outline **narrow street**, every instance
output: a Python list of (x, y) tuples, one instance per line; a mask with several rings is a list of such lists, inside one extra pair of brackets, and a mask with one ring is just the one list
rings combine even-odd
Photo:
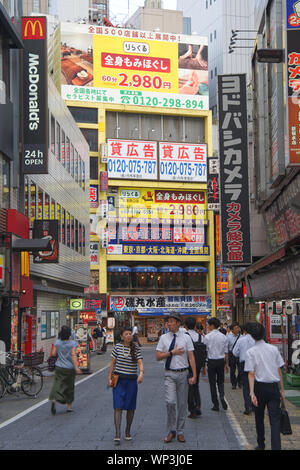
[[(106, 386), (107, 369), (92, 376), (80, 376), (77, 385), (74, 406), (75, 412), (71, 414), (66, 414), (66, 407), (57, 405), (57, 416), (51, 416), (49, 402), (43, 404), (24, 416), (8, 425), (0, 428), (0, 450), (109, 450), (117, 448), (113, 442), (114, 432), (112, 397), (112, 393)], [(201, 381), (202, 415), (198, 420), (187, 419), (185, 435), (187, 443), (181, 444), (176, 441), (167, 445), (163, 443), (166, 430), (166, 409), (164, 400), (163, 377), (163, 364), (155, 362), (155, 351), (153, 347), (144, 347), (143, 351), (145, 366), (145, 379), (139, 390), (137, 409), (132, 430), (133, 439), (130, 443), (123, 440), (117, 450), (183, 450), (212, 449), (226, 450), (243, 449), (243, 444), (237, 437), (228, 418), (228, 412), (221, 411), (218, 413), (212, 412), (207, 379)], [(0, 403), (0, 412), (2, 418), (8, 400), (15, 401), (16, 397), (5, 397)], [(52, 378), (46, 378), (47, 385), (52, 383)], [(28, 408), (33, 405), (32, 401), (27, 399)], [(110, 354), (106, 354), (105, 359), (109, 362)], [(124, 431), (125, 415), (122, 428)]]

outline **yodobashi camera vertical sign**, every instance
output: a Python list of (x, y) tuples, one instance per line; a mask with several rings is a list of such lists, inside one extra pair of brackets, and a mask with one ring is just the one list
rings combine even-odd
[(22, 35), (25, 47), (24, 52), (23, 94), (24, 98), (24, 139), (23, 162), (23, 172), (26, 174), (44, 174), (48, 173), (48, 81), (46, 17), (22, 17)]

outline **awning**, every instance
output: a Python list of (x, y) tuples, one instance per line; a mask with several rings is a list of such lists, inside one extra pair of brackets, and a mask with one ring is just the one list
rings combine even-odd
[(108, 272), (131, 272), (131, 269), (129, 267), (125, 266), (109, 266), (107, 269)]
[(141, 272), (145, 273), (152, 272), (157, 272), (157, 268), (156, 268), (152, 266), (140, 266), (132, 268), (132, 272)]
[(183, 271), (184, 270), (180, 267), (176, 266), (165, 266), (160, 268), (159, 267), (158, 272), (168, 272), (173, 273), (171, 272), (175, 272), (179, 273), (178, 272), (182, 273)]
[[(171, 313), (171, 309), (157, 308), (151, 308), (147, 309), (137, 309), (139, 317), (140, 316), (167, 316)], [(192, 308), (184, 308), (180, 309), (172, 309), (172, 311), (178, 311), (178, 312), (181, 316), (200, 315), (206, 315), (206, 316), (211, 314), (211, 312), (203, 311), (202, 309)]]
[(207, 273), (208, 271), (208, 269), (204, 267), (186, 267), (188, 268), (184, 268), (183, 272), (186, 273)]
[(49, 239), (13, 239), (12, 242), (12, 248), (14, 251), (21, 252), (26, 252), (47, 251), (51, 251), (52, 249)]

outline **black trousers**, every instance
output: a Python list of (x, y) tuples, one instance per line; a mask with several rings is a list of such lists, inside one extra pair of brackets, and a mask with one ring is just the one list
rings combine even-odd
[(258, 446), (261, 448), (265, 448), (265, 437), (264, 418), (265, 408), (267, 405), (271, 430), (271, 446), (272, 450), (281, 450), (280, 425), (280, 393), (278, 383), (270, 383), (256, 382), (255, 380), (254, 387), (254, 393), (256, 396), (258, 403), (258, 407), (255, 407), (255, 416)]
[(188, 409), (191, 414), (196, 414), (196, 411), (201, 409), (201, 398), (199, 388), (199, 380), (200, 376), (201, 368), (197, 368), (197, 377), (196, 384), (190, 385), (189, 383), (188, 396)]
[(251, 401), (249, 383), (248, 376), (248, 372), (244, 372), (245, 361), (241, 362), (239, 362), (239, 368), (243, 389), (243, 393), (245, 410), (250, 411), (251, 411), (252, 407), (252, 403)]
[(239, 360), (238, 358), (234, 356), (232, 352), (229, 352), (229, 359), (230, 375), (230, 379), (232, 386), (236, 387), (238, 385), (236, 384), (241, 384), (241, 376), (239, 366)]
[(219, 395), (221, 400), (224, 400), (224, 388), (225, 370), (224, 372), (225, 364), (225, 359), (219, 359), (215, 360), (211, 359), (208, 359), (208, 377), (210, 386), (211, 398), (214, 406), (219, 407), (219, 403), (217, 393), (217, 388), (218, 386)]

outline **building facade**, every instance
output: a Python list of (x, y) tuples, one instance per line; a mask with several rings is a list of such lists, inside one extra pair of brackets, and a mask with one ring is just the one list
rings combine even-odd
[(143, 7), (139, 7), (135, 13), (126, 21), (126, 27), (134, 28), (136, 29), (148, 31), (152, 31), (154, 30), (180, 34), (178, 33), (183, 33), (183, 15), (181, 11), (165, 9), (152, 5), (152, 6), (144, 4), (146, 5)]

